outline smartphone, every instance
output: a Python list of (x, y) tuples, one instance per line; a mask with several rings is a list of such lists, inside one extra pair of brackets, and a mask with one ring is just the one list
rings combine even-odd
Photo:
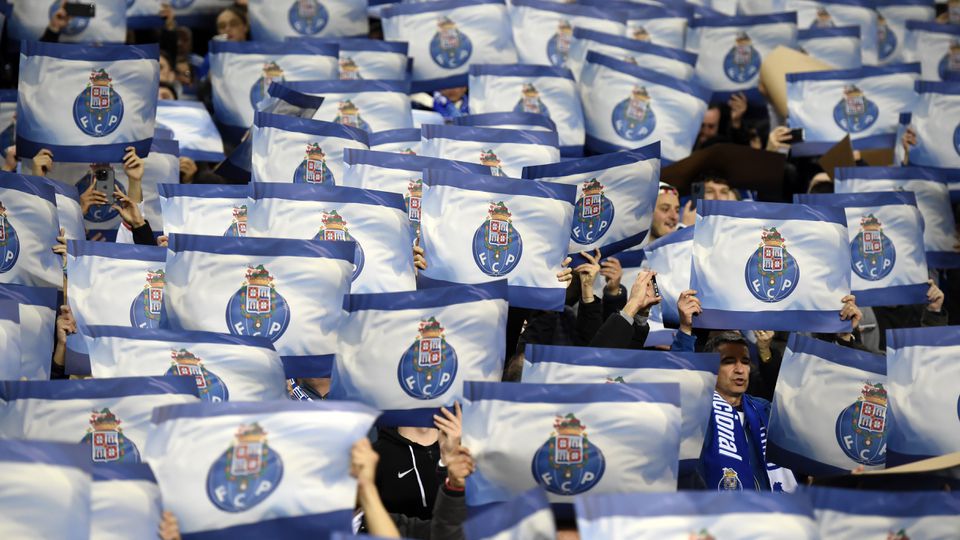
[(702, 199), (704, 195), (705, 191), (705, 182), (694, 182), (691, 186), (691, 208), (696, 210), (698, 199)]
[(788, 143), (793, 144), (803, 142), (804, 138), (804, 128), (791, 129), (790, 133), (791, 137)]
[(658, 285), (655, 276), (653, 276), (651, 280), (655, 296), (659, 298), (661, 296), (660, 293)]
[(68, 2), (64, 4), (64, 8), (67, 15), (71, 17), (77, 17), (90, 18), (95, 17), (96, 9), (96, 4), (90, 3)]
[(113, 196), (115, 189), (115, 174), (113, 168), (105, 164), (93, 166), (92, 176), (94, 181), (94, 190), (102, 193), (109, 198)]

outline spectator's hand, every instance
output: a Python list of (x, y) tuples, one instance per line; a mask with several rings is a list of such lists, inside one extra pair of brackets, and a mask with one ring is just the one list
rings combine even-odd
[(572, 260), (570, 257), (566, 257), (561, 263), (562, 268), (561, 272), (557, 273), (557, 278), (559, 282), (568, 284), (567, 287), (572, 281), (573, 275), (573, 270), (569, 266)]
[(775, 333), (774, 331), (758, 330), (754, 332), (757, 349), (761, 360), (765, 362), (769, 360), (772, 356), (771, 345)]
[(157, 245), (161, 247), (167, 247), (168, 245), (168, 236), (166, 235), (162, 235), (157, 238)]
[(904, 164), (909, 164), (909, 156), (911, 147), (916, 146), (918, 141), (916, 133), (912, 126), (908, 126), (901, 139), (901, 143), (904, 153)]
[(57, 343), (63, 344), (66, 343), (67, 336), (77, 332), (76, 322), (72, 314), (70, 307), (66, 305), (62, 305), (60, 308), (60, 313), (57, 317), (56, 322), (56, 333)]
[(357, 441), (351, 448), (351, 457), (350, 472), (351, 476), (357, 479), (361, 487), (374, 487), (375, 483), (375, 474), (379, 456), (373, 448), (369, 440), (365, 437)]
[(593, 255), (585, 251), (580, 253), (587, 261), (574, 269), (574, 272), (578, 274), (581, 286), (581, 301), (584, 303), (591, 303), (594, 299), (594, 284), (601, 267), (598, 261), (601, 256), (600, 251), (597, 247)]
[(692, 335), (693, 325), (693, 318), (701, 313), (702, 309), (700, 300), (696, 297), (697, 291), (692, 289), (683, 291), (678, 298), (677, 304), (679, 320), (680, 320), (679, 330), (688, 335)]
[(90, 185), (80, 196), (81, 213), (85, 215), (92, 205), (102, 205), (109, 204), (106, 195), (101, 192), (94, 190), (95, 183), (91, 177)]
[(56, 239), (58, 243), (52, 246), (52, 251), (60, 256), (65, 258), (67, 253), (67, 249), (64, 228), (59, 228), (59, 234)]
[(639, 313), (646, 315), (652, 305), (658, 304), (662, 299), (654, 293), (653, 282), (656, 272), (650, 271), (641, 271), (632, 286), (624, 310), (626, 314), (632, 317)]
[(119, 213), (124, 222), (132, 229), (140, 228), (146, 223), (137, 204), (132, 202), (132, 200), (124, 195), (119, 189), (115, 189), (114, 196), (117, 203), (110, 206)]
[(464, 489), (466, 478), (475, 471), (475, 463), (469, 451), (466, 447), (461, 446), (456, 453), (454, 453), (449, 462), (444, 461), (447, 466), (447, 478), (450, 486), (456, 489)]
[(127, 147), (123, 160), (123, 169), (130, 182), (138, 182), (142, 181), (144, 170), (144, 161), (137, 155), (134, 147)]
[(696, 221), (696, 210), (693, 206), (693, 200), (691, 199), (686, 202), (683, 208), (681, 219), (682, 224), (687, 227), (695, 225)]
[(107, 242), (106, 237), (100, 232), (98, 232), (94, 234), (89, 238), (89, 241), (100, 242)]
[(180, 169), (180, 173), (181, 183), (187, 184), (192, 183), (195, 176), (198, 171), (198, 167), (196, 163), (193, 159), (186, 157), (179, 157)]
[(17, 167), (17, 160), (16, 149), (15, 144), (6, 148), (4, 152), (4, 162), (2, 168), (2, 170), (9, 172), (15, 171)]
[(771, 131), (768, 137), (766, 150), (773, 152), (780, 152), (785, 150), (789, 150), (791, 137), (790, 130), (787, 126), (778, 126)]
[(454, 403), (454, 413), (442, 406), (440, 410), (441, 414), (433, 416), (436, 427), (440, 430), (439, 439), (439, 443), (441, 459), (445, 465), (454, 457), (461, 444), (462, 424), (462, 411), (458, 401)]
[(171, 511), (163, 511), (162, 518), (158, 533), (161, 540), (181, 540), (181, 538), (178, 521)]
[(176, 31), (176, 24), (175, 13), (170, 4), (168, 3), (162, 3), (159, 15), (164, 19), (164, 29), (168, 31)]
[(35, 176), (46, 176), (53, 167), (53, 155), (51, 151), (47, 149), (42, 149), (32, 158), (32, 174)]
[(742, 119), (748, 108), (748, 102), (746, 96), (741, 92), (731, 96), (728, 102), (728, 105), (730, 109), (730, 123), (732, 128), (739, 129), (742, 127)]
[(927, 294), (928, 303), (927, 310), (932, 312), (939, 313), (942, 308), (945, 296), (941, 289), (940, 289), (931, 278), (929, 281), (928, 279), (929, 288)]
[(841, 320), (850, 320), (852, 324), (852, 330), (856, 330), (862, 317), (862, 313), (855, 303), (855, 295), (847, 295), (842, 298), (843, 308), (841, 309), (840, 316)]
[(620, 288), (622, 276), (622, 267), (618, 259), (614, 257), (607, 257), (600, 265), (601, 267), (599, 272), (605, 279), (604, 294), (610, 296), (616, 296), (620, 294)]
[(50, 18), (48, 28), (52, 33), (59, 33), (69, 24), (71, 17), (67, 15), (64, 5), (67, 0), (63, 0), (61, 3), (60, 8), (53, 13)]
[(422, 270), (427, 269), (428, 265), (425, 256), (425, 252), (423, 248), (419, 246), (419, 241), (412, 247), (413, 253), (413, 257), (415, 268)]

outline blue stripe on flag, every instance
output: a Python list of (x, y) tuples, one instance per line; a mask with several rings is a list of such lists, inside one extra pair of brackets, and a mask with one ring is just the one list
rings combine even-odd
[(660, 159), (660, 142), (658, 141), (652, 144), (636, 149), (592, 156), (581, 159), (571, 160), (550, 164), (524, 167), (521, 178), (527, 179), (552, 178), (597, 171), (598, 172), (611, 168), (635, 163), (649, 159)]
[(251, 197), (255, 200), (274, 198), (279, 199), (305, 201), (352, 203), (382, 206), (397, 209), (406, 212), (406, 208), (403, 196), (396, 193), (343, 186), (334, 186), (327, 184), (294, 184), (263, 182), (256, 182), (251, 184)]
[(272, 341), (266, 337), (238, 335), (199, 331), (125, 327), (121, 326), (93, 325), (87, 327), (85, 335), (92, 338), (108, 338), (112, 337), (137, 340), (200, 343), (257, 347), (270, 350), (275, 350)]
[(267, 238), (234, 238), (181, 234), (170, 234), (167, 248), (172, 252), (195, 251), (222, 254), (233, 254), (268, 257), (285, 256), (312, 257), (325, 257), (353, 262), (355, 254), (356, 242), (346, 241), (302, 240)]
[(504, 65), (498, 64), (472, 64), (469, 69), (468, 76), (482, 76), (486, 75), (499, 76), (532, 77), (554, 77), (563, 78), (574, 81), (574, 77), (570, 69), (561, 67), (527, 64)]
[(136, 260), (162, 262), (166, 261), (166, 248), (157, 246), (126, 244), (73, 240), (68, 240), (67, 245), (67, 253), (74, 257), (90, 256), (126, 260)]
[(90, 451), (81, 445), (38, 441), (16, 440), (0, 440), (0, 462), (37, 463), (59, 466), (70, 466), (89, 472), (93, 466), (90, 456)]
[[(372, 414), (377, 414), (376, 410), (358, 402), (346, 401), (307, 401), (279, 400), (266, 402), (217, 402), (213, 404), (209, 402), (202, 402), (168, 405), (154, 408), (151, 421), (155, 424), (183, 418), (208, 418), (233, 415), (256, 414), (269, 414), (281, 412), (295, 412), (314, 413), (318, 411), (337, 411)], [(186, 379), (195, 386), (194, 382), (185, 377), (164, 377), (172, 379)]]
[(502, 279), (481, 284), (471, 285), (458, 285), (405, 292), (367, 294), (353, 294), (346, 297), (344, 303), (344, 310), (350, 313), (367, 310), (394, 311), (440, 307), (456, 304), (488, 300), (507, 299), (507, 279)]
[(36, 196), (56, 205), (56, 192), (54, 188), (49, 185), (47, 181), (37, 177), (12, 173), (0, 172), (0, 188), (16, 190), (26, 194)]
[[(829, 333), (848, 333), (852, 331), (852, 326), (850, 320), (844, 321), (839, 318), (840, 310), (834, 311), (806, 310), (793, 310), (782, 312), (761, 311), (748, 313), (740, 311), (709, 309), (704, 309), (702, 313), (694, 319), (694, 327), (699, 328), (724, 329), (750, 328), (764, 328), (770, 330), (794, 330), (801, 327), (810, 332)], [(690, 288), (697, 288), (692, 280)]]
[(821, 358), (832, 363), (884, 376), (887, 374), (885, 356), (875, 354), (830, 343), (814, 338), (791, 332), (787, 346), (794, 353), (807, 354)]
[(512, 195), (523, 195), (544, 198), (550, 198), (568, 202), (574, 204), (576, 198), (577, 186), (541, 181), (518, 182), (514, 179), (498, 177), (474, 175), (452, 171), (429, 169), (423, 172), (423, 183), (432, 186), (449, 186), (462, 189)]
[(539, 384), (526, 383), (465, 381), (464, 386), (464, 398), (471, 401), (486, 400), (495, 400), (520, 403), (583, 403), (587, 404), (599, 401), (606, 402), (634, 402), (639, 401), (663, 403), (679, 406), (679, 385), (675, 383), (621, 383), (612, 387), (606, 383), (594, 384)]
[(131, 481), (138, 480), (156, 483), (156, 479), (150, 466), (145, 463), (116, 463), (114, 464), (95, 464), (92, 468), (93, 477), (94, 481)]
[(19, 399), (100, 399), (129, 396), (171, 394), (181, 394), (197, 396), (196, 382), (188, 377), (174, 376), (160, 376), (158, 377), (127, 377), (104, 379), (32, 381), (0, 381), (0, 399), (11, 401)]
[(158, 191), (161, 197), (167, 198), (176, 197), (207, 198), (244, 198), (248, 196), (250, 191), (250, 186), (246, 185), (220, 185), (188, 184), (158, 184)]
[(471, 142), (528, 144), (558, 147), (559, 143), (558, 135), (554, 132), (550, 132), (526, 130), (509, 130), (494, 128), (469, 127), (433, 124), (426, 124), (421, 127), (422, 139), (429, 139), (438, 138)]
[(846, 227), (847, 223), (845, 212), (839, 207), (799, 205), (781, 203), (765, 203), (738, 201), (705, 200), (700, 203), (699, 211), (704, 218), (711, 216), (722, 216), (744, 218), (784, 220), (798, 220), (835, 223)]
[(327, 378), (331, 375), (335, 358), (335, 354), (328, 354), (324, 355), (281, 356), (281, 360), (283, 364), (285, 378)]

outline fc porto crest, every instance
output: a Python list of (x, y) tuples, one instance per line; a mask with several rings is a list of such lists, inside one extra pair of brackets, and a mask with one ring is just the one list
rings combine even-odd
[(888, 533), (886, 540), (911, 540), (909, 536), (904, 529), (900, 529), (895, 532), (891, 530)]
[(203, 364), (202, 360), (186, 349), (171, 350), (171, 366), (164, 375), (190, 376), (194, 377), (200, 399), (207, 401), (216, 402), (227, 401), (229, 396), (228, 390), (222, 379), (208, 370)]
[(511, 219), (512, 215), (503, 202), (490, 204), (487, 218), (474, 234), (473, 243), (473, 253), (475, 262), (484, 274), (496, 277), (506, 275), (516, 267), (522, 254), (522, 240)]
[(775, 227), (762, 229), (760, 245), (747, 261), (745, 270), (746, 284), (753, 296), (762, 301), (771, 303), (781, 301), (791, 294), (799, 282), (800, 272), (797, 262), (786, 250), (785, 239)]
[(840, 128), (850, 133), (859, 133), (869, 128), (877, 121), (879, 114), (878, 106), (864, 95), (863, 91), (854, 84), (844, 86), (843, 97), (834, 108), (833, 115), (834, 120)]
[(542, 114), (548, 117), (550, 116), (548, 109), (541, 99), (539, 90), (531, 83), (524, 83), (521, 88), (521, 96), (513, 110), (515, 112)]
[[(90, 20), (88, 17), (70, 17), (68, 24), (59, 32), (63, 35), (71, 36), (81, 33), (88, 27)], [(63, 3), (62, 0), (55, 0), (50, 6), (47, 18), (52, 19), (54, 14), (61, 8)]]
[(357, 128), (369, 132), (371, 131), (369, 124), (364, 120), (361, 117), (359, 108), (350, 100), (345, 100), (338, 103), (338, 113), (333, 122), (346, 126)]
[(361, 245), (349, 232), (346, 219), (334, 210), (329, 212), (323, 212), (322, 217), (322, 224), (320, 230), (314, 238), (315, 240), (338, 241), (354, 241), (356, 246), (355, 252), (354, 269), (351, 280), (355, 280), (359, 276), (363, 269), (365, 257), (363, 249)]
[(99, 411), (93, 411), (89, 421), (90, 426), (80, 443), (91, 447), (91, 460), (96, 463), (140, 463), (140, 454), (134, 443), (127, 438), (119, 426), (122, 422), (108, 408), (104, 408)]
[(723, 467), (722, 470), (722, 476), (717, 488), (720, 491), (743, 491), (743, 486), (736, 469)]
[(447, 16), (443, 16), (437, 22), (438, 29), (429, 43), (429, 49), (431, 57), (438, 66), (448, 69), (458, 68), (466, 63), (472, 55), (472, 43), (469, 37), (458, 29), (456, 23)]
[(877, 465), (885, 463), (886, 447), (886, 434), (887, 392), (882, 384), (866, 383), (862, 389), (861, 394), (854, 403), (842, 411), (836, 420), (836, 437), (841, 448), (850, 459), (865, 465)]
[(692, 532), (688, 534), (688, 540), (716, 540), (716, 537), (712, 536), (707, 529), (701, 529), (700, 531)]
[(329, 20), (329, 14), (325, 7), (317, 0), (295, 0), (288, 11), (288, 21), (292, 29), (302, 35), (313, 35), (323, 30)]
[(617, 104), (613, 109), (611, 121), (615, 130), (620, 137), (633, 141), (639, 141), (648, 137), (654, 130), (656, 126), (656, 120), (654, 112), (651, 106), (651, 99), (645, 87), (641, 86), (634, 86), (630, 96)]
[(860, 218), (860, 231), (851, 243), (851, 251), (852, 269), (861, 278), (872, 281), (877, 281), (887, 276), (893, 269), (896, 258), (895, 246), (888, 236), (883, 234), (881, 221), (872, 214)]
[(404, 197), (405, 204), (407, 211), (409, 220), (413, 223), (418, 237), (419, 236), (421, 212), (422, 194), (422, 178), (416, 178), (408, 183), (407, 193)]
[(165, 280), (165, 273), (163, 269), (148, 270), (146, 277), (146, 282), (142, 290), (133, 300), (130, 310), (130, 319), (133, 326), (139, 328), (159, 328), (163, 314), (163, 300)]
[(563, 19), (558, 22), (557, 31), (548, 41), (546, 47), (546, 52), (551, 64), (557, 67), (563, 67), (569, 55), (570, 48), (573, 38), (573, 28), (571, 24), (568, 20)]
[(941, 80), (955, 80), (960, 73), (960, 39), (953, 39), (950, 43), (948, 50), (941, 60), (938, 65), (938, 74)]
[(245, 282), (229, 301), (226, 310), (226, 321), (230, 331), (233, 335), (263, 336), (275, 341), (285, 332), (290, 320), (290, 312), (287, 302), (275, 288), (274, 279), (262, 264), (255, 267), (247, 267)]
[(896, 35), (887, 23), (886, 18), (878, 14), (877, 40), (879, 60), (885, 60), (890, 57), (897, 48), (898, 40)]
[(353, 58), (346, 56), (339, 59), (339, 80), (360, 80), (363, 78), (360, 73), (360, 69)]
[(754, 78), (759, 72), (761, 61), (761, 57), (758, 51), (753, 47), (751, 37), (745, 32), (742, 31), (737, 33), (734, 46), (729, 51), (724, 58), (723, 65), (724, 73), (729, 80), (739, 83), (744, 83)]
[[(119, 216), (119, 212), (113, 208), (112, 202), (105, 204), (94, 204), (90, 205), (87, 211), (83, 216), (86, 221), (97, 223), (103, 223), (114, 219)], [(94, 170), (100, 167), (109, 166), (102, 164), (92, 164), (90, 172), (83, 176), (77, 184), (77, 187), (80, 193), (84, 193), (94, 181), (93, 178)], [(119, 190), (125, 194), (126, 190), (118, 181), (114, 180), (114, 188)], [(109, 202), (114, 198), (112, 193), (105, 194)]]
[(258, 423), (239, 426), (233, 441), (224, 453), (210, 467), (207, 477), (207, 494), (211, 502), (220, 509), (227, 512), (236, 513), (246, 511), (264, 501), (276, 489), (283, 477), (283, 463), (279, 454), (268, 445), (267, 434)]
[(435, 398), (445, 393), (453, 383), (458, 369), (458, 362), (455, 350), (447, 341), (441, 323), (432, 317), (419, 323), (417, 340), (403, 353), (398, 366), (398, 379), (404, 392), (414, 398), (424, 400)]
[(835, 27), (835, 23), (832, 18), (832, 16), (827, 9), (823, 7), (819, 7), (817, 10), (816, 16), (810, 28), (830, 28)]
[(7, 215), (7, 210), (0, 200), (0, 273), (4, 273), (13, 269), (17, 262), (20, 251), (20, 244), (17, 232), (9, 221)]
[(295, 183), (322, 184), (335, 185), (335, 179), (325, 160), (326, 156), (318, 143), (307, 144), (305, 157), (295, 171), (293, 181)]
[(589, 441), (586, 432), (586, 428), (574, 414), (570, 413), (565, 416), (557, 416), (550, 437), (538, 450), (534, 456), (532, 464), (532, 473), (537, 482), (549, 492), (562, 495), (572, 495), (586, 492), (598, 483), (605, 471), (605, 461), (601, 450)]
[(73, 107), (73, 115), (75, 123), (82, 132), (91, 137), (104, 137), (114, 132), (119, 126), (123, 117), (124, 109), (123, 101), (120, 94), (113, 86), (111, 77), (103, 68), (92, 72), (86, 86), (75, 99)]
[(604, 186), (594, 177), (583, 184), (581, 197), (577, 200), (574, 211), (574, 219), (571, 237), (574, 242), (585, 245), (598, 241), (608, 230), (614, 218), (615, 209), (611, 201), (604, 194)]
[(225, 237), (245, 237), (247, 233), (247, 217), (248, 209), (246, 205), (240, 205), (232, 209), (232, 221), (223, 235)]
[(250, 92), (250, 98), (251, 104), (255, 110), (258, 103), (267, 96), (267, 91), (271, 83), (275, 81), (279, 83), (284, 82), (284, 71), (276, 62), (267, 62), (263, 67), (261, 76), (252, 86)]
[(481, 150), (479, 161), (481, 165), (485, 166), (490, 168), (492, 176), (505, 176), (502, 166), (501, 161), (493, 150), (494, 149)]
[(651, 42), (651, 37), (648, 30), (643, 26), (638, 26), (633, 29), (632, 34), (631, 33), (633, 39), (640, 41)]

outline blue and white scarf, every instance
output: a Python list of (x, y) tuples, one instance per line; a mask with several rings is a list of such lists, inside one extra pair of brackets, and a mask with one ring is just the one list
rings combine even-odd
[(108, 466), (93, 466), (93, 473), (90, 539), (105, 540), (124, 536), (142, 538), (152, 538), (157, 535), (162, 518), (163, 508), (159, 488), (149, 465), (145, 463), (133, 463)]
[(941, 83), (926, 81), (918, 81), (915, 86), (919, 98), (913, 108), (908, 122), (917, 135), (917, 144), (909, 150), (909, 162), (914, 165), (932, 167), (960, 169), (960, 122), (956, 119), (960, 110), (960, 83)]
[(419, 128), (390, 130), (377, 133), (370, 134), (369, 139), (370, 149), (382, 152), (386, 152), (417, 155), (422, 154), (421, 129)]
[(251, 37), (257, 41), (282, 41), (287, 38), (296, 37), (328, 37), (332, 38), (356, 36), (366, 36), (369, 32), (366, 0), (292, 0), (281, 2), (274, 0), (252, 0), (247, 4), (249, 15)]
[(0, 362), (0, 377), (4, 380), (15, 380), (19, 379), (22, 364), (21, 355), (24, 348), (21, 341), (19, 305), (15, 300), (1, 299), (0, 304), (0, 344), (3, 348), (5, 357), (3, 362)]
[(506, 502), (494, 505), (489, 509), (467, 519), (463, 524), (464, 537), (468, 540), (551, 540), (557, 537), (556, 525), (549, 501), (543, 489), (536, 487), (513, 498)]
[(577, 27), (574, 31), (574, 41), (571, 46), (567, 64), (576, 77), (580, 77), (587, 52), (593, 51), (645, 67), (682, 80), (690, 80), (694, 74), (698, 55), (694, 52), (689, 52), (683, 49), (667, 47), (642, 40), (634, 39), (618, 34), (610, 34)]
[(926, 81), (956, 81), (960, 76), (960, 29), (954, 24), (945, 24), (923, 21), (907, 21), (906, 25), (907, 33), (907, 44), (904, 53), (904, 58), (909, 61), (921, 63), (921, 78)]
[(880, 65), (904, 61), (909, 49), (916, 45), (908, 42), (908, 35), (907, 24), (912, 21), (921, 22), (932, 22), (935, 17), (935, 8), (932, 3), (921, 0), (887, 0), (875, 6), (878, 14), (878, 31), (877, 36), (878, 58)]
[(510, 11), (513, 34), (513, 40), (516, 45), (520, 63), (528, 64), (551, 65), (557, 67), (565, 67), (572, 43), (574, 39), (573, 33), (575, 29), (580, 28), (623, 36), (626, 31), (626, 12), (613, 9), (543, 0), (512, 0)]
[(951, 538), (960, 528), (960, 501), (955, 493), (945, 492), (859, 490), (818, 487), (809, 488), (821, 537), (839, 540), (852, 540), (869, 537), (896, 540), (912, 538)]
[(55, 191), (46, 181), (34, 177), (9, 173), (0, 173), (0, 283), (63, 288), (62, 259), (50, 250), (56, 244), (59, 233)]
[[(96, 16), (91, 18), (83, 17), (71, 17), (68, 23), (59, 33), (58, 40), (63, 43), (122, 43), (126, 41), (127, 22), (126, 9), (128, 0), (86, 0), (95, 5)], [(63, 0), (23, 0), (14, 2), (8, 28), (13, 40), (37, 42), (45, 32), (53, 15), (61, 6)]]
[(158, 188), (161, 211), (163, 218), (162, 228), (168, 235), (174, 233), (213, 236), (240, 237), (246, 236), (250, 186), (244, 185), (165, 184), (164, 184), (160, 184)]
[(554, 132), (509, 130), (505, 129), (427, 124), (421, 127), (423, 141), (421, 154), (433, 157), (476, 163), (490, 167), (494, 176), (519, 177), (523, 167), (558, 162), (560, 158), (558, 134)]
[(224, 159), (224, 150), (223, 143), (211, 116), (202, 103), (189, 101), (160, 100), (158, 104), (157, 113), (157, 125), (172, 130), (175, 139), (180, 142), (180, 152), (183, 157), (187, 157), (196, 161), (218, 162)]
[(0, 300), (8, 300), (18, 303), (19, 335), (21, 346), (19, 358), (19, 367), (16, 374), (12, 379), (44, 380), (50, 378), (51, 360), (54, 345), (55, 323), (58, 307), (58, 294), (56, 288), (36, 287), (8, 284), (1, 284), (0, 289)]
[(875, 3), (868, 0), (786, 0), (784, 11), (797, 11), (797, 24), (801, 29), (814, 28), (828, 28), (850, 26), (856, 25), (860, 27), (862, 59), (864, 65), (876, 65), (879, 59), (877, 38), (878, 34), (878, 14), (875, 10)]
[(341, 80), (356, 80), (360, 79), (377, 80), (401, 80), (408, 79), (410, 75), (411, 61), (407, 55), (409, 48), (408, 43), (368, 39), (338, 39), (339, 49), (339, 76)]
[(857, 25), (832, 28), (811, 28), (797, 31), (798, 46), (802, 51), (815, 58), (842, 70), (862, 68), (862, 63), (860, 41), (860, 29)]
[(410, 82), (403, 80), (388, 81), (376, 80), (337, 80), (335, 81), (308, 81), (287, 83), (285, 86), (295, 91), (311, 95), (324, 97), (324, 101), (315, 114), (312, 119), (358, 128), (368, 132), (376, 132), (397, 129), (413, 128), (410, 97)]

